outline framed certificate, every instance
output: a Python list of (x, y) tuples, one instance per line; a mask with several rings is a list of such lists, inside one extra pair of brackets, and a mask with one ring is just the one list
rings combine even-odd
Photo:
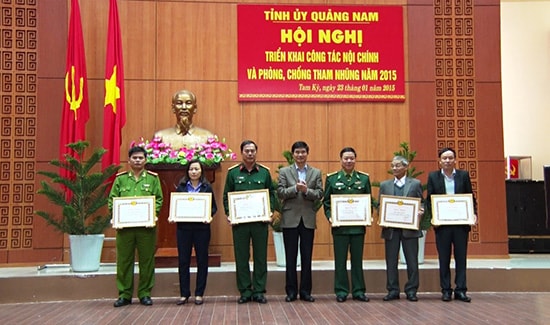
[(380, 226), (416, 230), (418, 230), (420, 221), (418, 214), (421, 207), (421, 199), (419, 198), (397, 196), (381, 195), (380, 198)]
[(331, 195), (331, 207), (332, 227), (343, 226), (360, 225), (365, 226), (369, 226), (372, 224), (371, 211), (371, 194), (350, 194), (348, 195)]
[(431, 223), (435, 226), (442, 225), (474, 225), (475, 223), (473, 203), (473, 198), (472, 194), (456, 194), (452, 195), (431, 195), (432, 211), (432, 219)]
[(170, 207), (168, 221), (175, 222), (211, 222), (212, 218), (211, 215), (212, 193), (198, 193), (176, 192), (171, 192)]
[(117, 197), (113, 198), (112, 214), (113, 228), (142, 227), (154, 227), (156, 222), (155, 211), (155, 196), (137, 196), (135, 197)]
[(267, 222), (271, 221), (271, 217), (269, 192), (266, 188), (261, 190), (256, 190), (232, 192), (228, 193), (229, 216), (231, 224), (237, 224), (242, 223), (263, 221)]

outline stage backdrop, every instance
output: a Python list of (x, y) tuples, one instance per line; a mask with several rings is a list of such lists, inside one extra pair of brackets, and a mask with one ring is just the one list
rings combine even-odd
[[(125, 70), (126, 123), (122, 133), (121, 161), (126, 163), (128, 143), (176, 123), (169, 104), (172, 94), (179, 89), (191, 89), (198, 97), (196, 124), (226, 138), (231, 148), (238, 150), (241, 141), (249, 137), (258, 143), (258, 160), (271, 168), (273, 178), (278, 165), (284, 163), (282, 153), (296, 140), (305, 140), (311, 147), (309, 162), (323, 171), (323, 176), (340, 168), (338, 153), (343, 146), (354, 146), (358, 153), (357, 168), (370, 174), (373, 182), (387, 179), (390, 159), (402, 141), (408, 141), (417, 154), (414, 166), (425, 173), (419, 177), (425, 183), (428, 170), (437, 169), (437, 148), (450, 145), (457, 149), (459, 166), (470, 171), (479, 204), (479, 225), (472, 229), (469, 256), (507, 256), (507, 246), (500, 74), (500, 15), (499, 0), (462, 1), (458, 2), (423, 0), (381, 0), (368, 3), (372, 7), (399, 6), (403, 15), (403, 37), (405, 100), (396, 102), (345, 102), (341, 100), (277, 102), (239, 101), (238, 6), (246, 1), (118, 1)], [(0, 76), (1, 87), (0, 222), (0, 263), (19, 263), (68, 262), (67, 240), (33, 216), (33, 211), (50, 209), (43, 197), (36, 195), (38, 170), (48, 170), (48, 160), (56, 157), (64, 88), (65, 55), (67, 43), (68, 0), (2, 1)], [(90, 119), (87, 125), (87, 137), (93, 146), (102, 146), (105, 65), (109, 0), (80, 0), (89, 83)], [(212, 226), (211, 252), (220, 254), (225, 261), (234, 260), (231, 232), (222, 212), (216, 214)], [(319, 212), (314, 251), (314, 259), (332, 260), (332, 240), (329, 224)], [(367, 230), (364, 259), (382, 259), (384, 250), (379, 227), (375, 225)], [(329, 0), (322, 6), (325, 11), (363, 4), (362, 0)], [(227, 168), (233, 163), (223, 163), (214, 183), (215, 195), (220, 201)], [(102, 261), (114, 261), (114, 242), (107, 241)], [(427, 239), (426, 255), (435, 256), (433, 232), (429, 231)], [(304, 0), (299, 7), (307, 5), (318, 5), (318, 1)], [(273, 261), (274, 253), (270, 238), (269, 256)], [(109, 230), (106, 237), (114, 237), (114, 231)], [(273, 5), (289, 5), (275, 1)]]

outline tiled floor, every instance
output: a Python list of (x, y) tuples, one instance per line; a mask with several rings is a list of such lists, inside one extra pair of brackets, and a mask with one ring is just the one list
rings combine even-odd
[(113, 300), (97, 300), (17, 304), (0, 304), (0, 319), (2, 324), (159, 324), (293, 324), (436, 324), (550, 324), (550, 293), (476, 293), (471, 295), (473, 300), (469, 303), (454, 301), (446, 303), (439, 300), (439, 294), (432, 293), (420, 295), (418, 302), (410, 302), (404, 299), (383, 303), (381, 295), (371, 296), (371, 301), (366, 303), (349, 300), (343, 303), (337, 303), (332, 295), (316, 296), (317, 300), (313, 303), (298, 301), (286, 304), (283, 296), (268, 296), (268, 304), (249, 303), (240, 306), (236, 302), (237, 297), (209, 297), (201, 307), (191, 304), (176, 306), (173, 298), (155, 299), (153, 307), (140, 306), (135, 299), (133, 305), (113, 309)]
[[(0, 304), (0, 324), (188, 324), (356, 324), (550, 324), (550, 292), (470, 292), (472, 303), (454, 301), (446, 303), (440, 300), (440, 294), (435, 292), (419, 292), (419, 302), (410, 302), (405, 299), (389, 302), (382, 302), (382, 293), (370, 294), (371, 302), (365, 303), (350, 300), (338, 304), (332, 294), (318, 294), (314, 303), (299, 302), (285, 303), (283, 295), (267, 295), (268, 303), (264, 305), (253, 303), (238, 305), (236, 296), (207, 296), (203, 305), (197, 306), (192, 303), (182, 306), (175, 306), (175, 297), (153, 297), (154, 305), (150, 307), (141, 306), (135, 298), (132, 305), (119, 308), (113, 308), (114, 298), (89, 300), (44, 302), (12, 303)], [(469, 269), (535, 269), (548, 270), (550, 282), (550, 255), (511, 255), (509, 259), (469, 259), (468, 264)], [(70, 277), (79, 276), (85, 278), (87, 274), (74, 275), (66, 265), (57, 266), (49, 265), (41, 270), (37, 267), (0, 267), (0, 278), (33, 277), (46, 281), (53, 276)], [(314, 270), (332, 270), (334, 264), (330, 261), (314, 261)], [(384, 261), (365, 261), (365, 270), (385, 269)], [(234, 272), (234, 263), (225, 263), (219, 268), (211, 268), (209, 272)], [(426, 260), (420, 269), (434, 269), (438, 267), (436, 260)], [(116, 268), (111, 264), (104, 264), (99, 273), (114, 274)], [(270, 262), (269, 270), (285, 270)], [(157, 273), (175, 272), (175, 269), (157, 269)]]

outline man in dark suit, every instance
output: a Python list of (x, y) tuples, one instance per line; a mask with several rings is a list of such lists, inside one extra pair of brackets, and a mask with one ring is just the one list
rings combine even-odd
[[(404, 288), (407, 300), (412, 301), (418, 301), (417, 292), (419, 285), (418, 254), (418, 238), (422, 236), (422, 231), (387, 227), (382, 228), (381, 236), (385, 241), (385, 252), (387, 283), (388, 294), (382, 300), (388, 301), (399, 299), (400, 292), (398, 266), (398, 256), (401, 242), (407, 265), (407, 272), (408, 280)], [(403, 196), (408, 197), (423, 198), (421, 182), (413, 178), (407, 177), (409, 163), (407, 159), (401, 156), (395, 156), (391, 163), (391, 167), (394, 178), (384, 181), (380, 185), (379, 195)], [(418, 218), (421, 218), (424, 212), (423, 208), (419, 208)]]
[(299, 291), (301, 300), (311, 302), (316, 301), (311, 295), (312, 283), (311, 274), (312, 254), (316, 221), (316, 213), (319, 200), (323, 197), (322, 178), (320, 170), (307, 164), (307, 159), (309, 152), (309, 146), (304, 141), (298, 141), (293, 144), (291, 149), (295, 164), (280, 169), (277, 189), (277, 193), (282, 202), (282, 216), (281, 225), (283, 233), (286, 261), (286, 302), (296, 301), (298, 292), (297, 273), (296, 269), (297, 265), (298, 243), (300, 247), (301, 261), (301, 275)]
[[(470, 229), (470, 225), (442, 225), (435, 228), (436, 245), (438, 253), (439, 263), (440, 284), (442, 291), (442, 300), (446, 302), (451, 300), (453, 291), (450, 281), (450, 268), (451, 250), (454, 250), (455, 268), (455, 280), (454, 299), (469, 303), (472, 299), (466, 295), (467, 288), (466, 281), (467, 248)], [(431, 195), (444, 194), (448, 195), (473, 193), (472, 186), (468, 171), (455, 169), (456, 161), (456, 152), (450, 148), (442, 148), (438, 153), (441, 170), (434, 171), (429, 174), (427, 187), (427, 210), (431, 213), (432, 209), (431, 202)], [(475, 197), (474, 198), (474, 215), (477, 224), (477, 207)]]

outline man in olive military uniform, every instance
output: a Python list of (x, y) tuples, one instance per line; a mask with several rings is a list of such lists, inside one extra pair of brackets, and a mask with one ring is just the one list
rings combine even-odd
[[(366, 226), (341, 226), (332, 228), (335, 265), (334, 291), (338, 302), (345, 302), (350, 291), (346, 264), (349, 246), (351, 266), (351, 288), (352, 298), (359, 301), (368, 302), (369, 298), (365, 295), (366, 290), (363, 271), (363, 253), (365, 232)], [(371, 194), (371, 187), (368, 174), (360, 172), (355, 170), (356, 151), (350, 147), (346, 147), (341, 150), (340, 154), (342, 170), (327, 175), (323, 202), (325, 214), (327, 218), (332, 224), (331, 209), (331, 194)]]
[[(116, 239), (117, 265), (117, 274), (116, 279), (119, 296), (118, 300), (114, 303), (114, 307), (119, 307), (131, 304), (134, 287), (134, 256), (137, 248), (139, 263), (139, 274), (138, 297), (142, 305), (149, 306), (153, 304), (151, 297), (151, 291), (154, 285), (154, 258), (157, 236), (156, 227), (130, 227), (117, 230)], [(109, 210), (113, 205), (113, 198), (118, 197), (143, 196), (155, 196), (155, 210), (158, 217), (163, 201), (163, 196), (160, 181), (156, 173), (145, 170), (146, 158), (146, 150), (141, 147), (133, 147), (128, 151), (130, 171), (119, 173), (115, 179), (109, 197)]]
[[(267, 252), (268, 222), (250, 222), (232, 225), (233, 241), (236, 266), (236, 274), (237, 286), (240, 293), (239, 305), (253, 300), (262, 304), (268, 302), (264, 296), (267, 277)], [(268, 168), (256, 163), (257, 146), (252, 140), (245, 140), (241, 144), (242, 163), (229, 168), (226, 179), (223, 195), (223, 202), (226, 215), (229, 216), (229, 205), (228, 192), (264, 189), (269, 189), (271, 209), (273, 212), (274, 192), (271, 175)], [(254, 263), (252, 280), (250, 274), (249, 262), (250, 256), (250, 242), (252, 242), (253, 258)]]

